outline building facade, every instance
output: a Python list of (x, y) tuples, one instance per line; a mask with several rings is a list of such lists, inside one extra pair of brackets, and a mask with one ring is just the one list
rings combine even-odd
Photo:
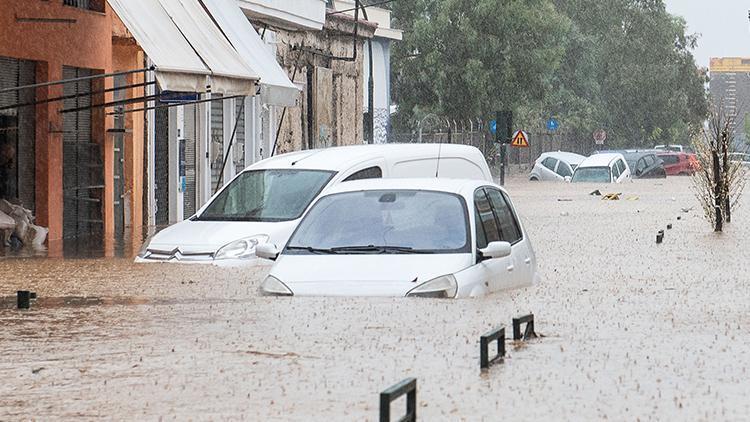
[[(113, 102), (117, 96), (125, 92), (137, 96), (142, 90), (143, 73), (128, 73), (115, 78), (103, 76), (119, 71), (143, 68), (143, 58), (133, 46), (103, 0), (4, 1), (0, 22), (0, 149), (4, 158), (0, 160), (0, 197), (33, 210), (37, 224), (49, 228), (49, 247), (51, 256), (62, 254), (63, 240), (96, 234), (106, 238), (105, 249), (110, 251), (115, 238), (123, 236), (126, 230), (141, 227), (143, 116), (135, 114), (124, 120), (116, 120), (102, 104)], [(115, 86), (134, 86), (126, 90), (116, 91)]]
[(710, 75), (710, 94), (714, 104), (722, 108), (727, 115), (733, 117), (731, 125), (735, 138), (735, 144), (742, 145), (749, 141), (748, 134), (750, 127), (746, 128), (750, 123), (748, 119), (750, 112), (750, 58), (729, 58), (711, 58), (709, 71)]
[[(365, 127), (372, 118), (373, 143), (386, 143), (390, 130), (391, 100), (391, 70), (390, 59), (392, 42), (403, 40), (403, 31), (391, 27), (391, 10), (371, 6), (366, 8), (366, 12), (361, 12), (360, 17), (366, 13), (368, 21), (377, 25), (374, 35), (364, 47), (363, 70), (364, 97), (363, 98)], [(334, 4), (337, 11), (344, 11), (348, 16), (353, 16), (355, 3), (353, 0), (336, 0)], [(369, 98), (370, 92), (369, 86), (371, 75), (373, 80), (372, 87), (373, 94), (372, 105), (374, 112), (374, 116), (370, 117), (369, 108), (371, 102)], [(372, 59), (370, 59), (370, 51), (372, 51)], [(370, 71), (371, 62), (373, 69)]]

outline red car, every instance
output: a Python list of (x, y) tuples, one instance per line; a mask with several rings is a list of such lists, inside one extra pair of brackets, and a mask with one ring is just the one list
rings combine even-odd
[(678, 152), (663, 152), (656, 155), (663, 161), (664, 168), (668, 176), (677, 175), (693, 175), (700, 167), (697, 159), (694, 154)]

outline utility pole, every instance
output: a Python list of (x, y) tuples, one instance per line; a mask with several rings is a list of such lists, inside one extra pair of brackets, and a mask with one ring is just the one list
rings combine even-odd
[(498, 111), (496, 114), (496, 128), (495, 132), (496, 136), (496, 144), (500, 149), (500, 185), (504, 187), (507, 161), (507, 146), (510, 142), (513, 135), (512, 124), (512, 118), (513, 116), (512, 111)]

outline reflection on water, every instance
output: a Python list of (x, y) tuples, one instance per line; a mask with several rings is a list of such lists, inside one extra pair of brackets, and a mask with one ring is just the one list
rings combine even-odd
[(82, 236), (47, 242), (47, 246), (40, 249), (29, 247), (20, 247), (16, 245), (12, 247), (7, 247), (0, 245), (0, 259), (7, 258), (61, 258), (72, 259), (95, 258), (134, 258), (140, 249), (144, 239), (163, 228), (164, 227), (149, 227), (145, 226), (140, 229), (127, 230), (121, 235), (105, 235), (101, 233), (94, 233), (87, 236)]

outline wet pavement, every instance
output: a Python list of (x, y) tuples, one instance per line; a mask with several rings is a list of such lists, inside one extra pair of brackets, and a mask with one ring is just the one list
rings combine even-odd
[[(750, 365), (750, 285), (744, 253), (750, 199), (744, 198), (725, 234), (715, 235), (701, 216), (687, 177), (614, 186), (532, 183), (513, 178), (507, 186), (535, 245), (543, 282), (531, 288), (468, 300), (329, 298), (269, 298), (257, 296), (258, 284), (268, 270), (264, 267), (224, 269), (193, 265), (133, 265), (129, 259), (0, 259), (0, 380), (0, 420), (69, 418), (73, 417), (119, 419), (377, 420), (379, 392), (408, 376), (417, 377), (419, 420), (678, 420), (743, 420), (750, 412), (748, 369)], [(483, 373), (479, 369), (479, 335), (501, 324), (509, 326), (513, 316), (534, 312), (537, 332), (544, 336), (525, 343), (509, 343), (506, 361)], [(15, 290), (34, 290), (40, 297), (28, 312), (13, 310)], [(605, 201), (587, 194), (593, 190), (622, 193), (621, 201)], [(656, 231), (665, 229), (664, 244), (655, 244)], [(404, 401), (394, 403), (394, 413), (400, 413)]]

